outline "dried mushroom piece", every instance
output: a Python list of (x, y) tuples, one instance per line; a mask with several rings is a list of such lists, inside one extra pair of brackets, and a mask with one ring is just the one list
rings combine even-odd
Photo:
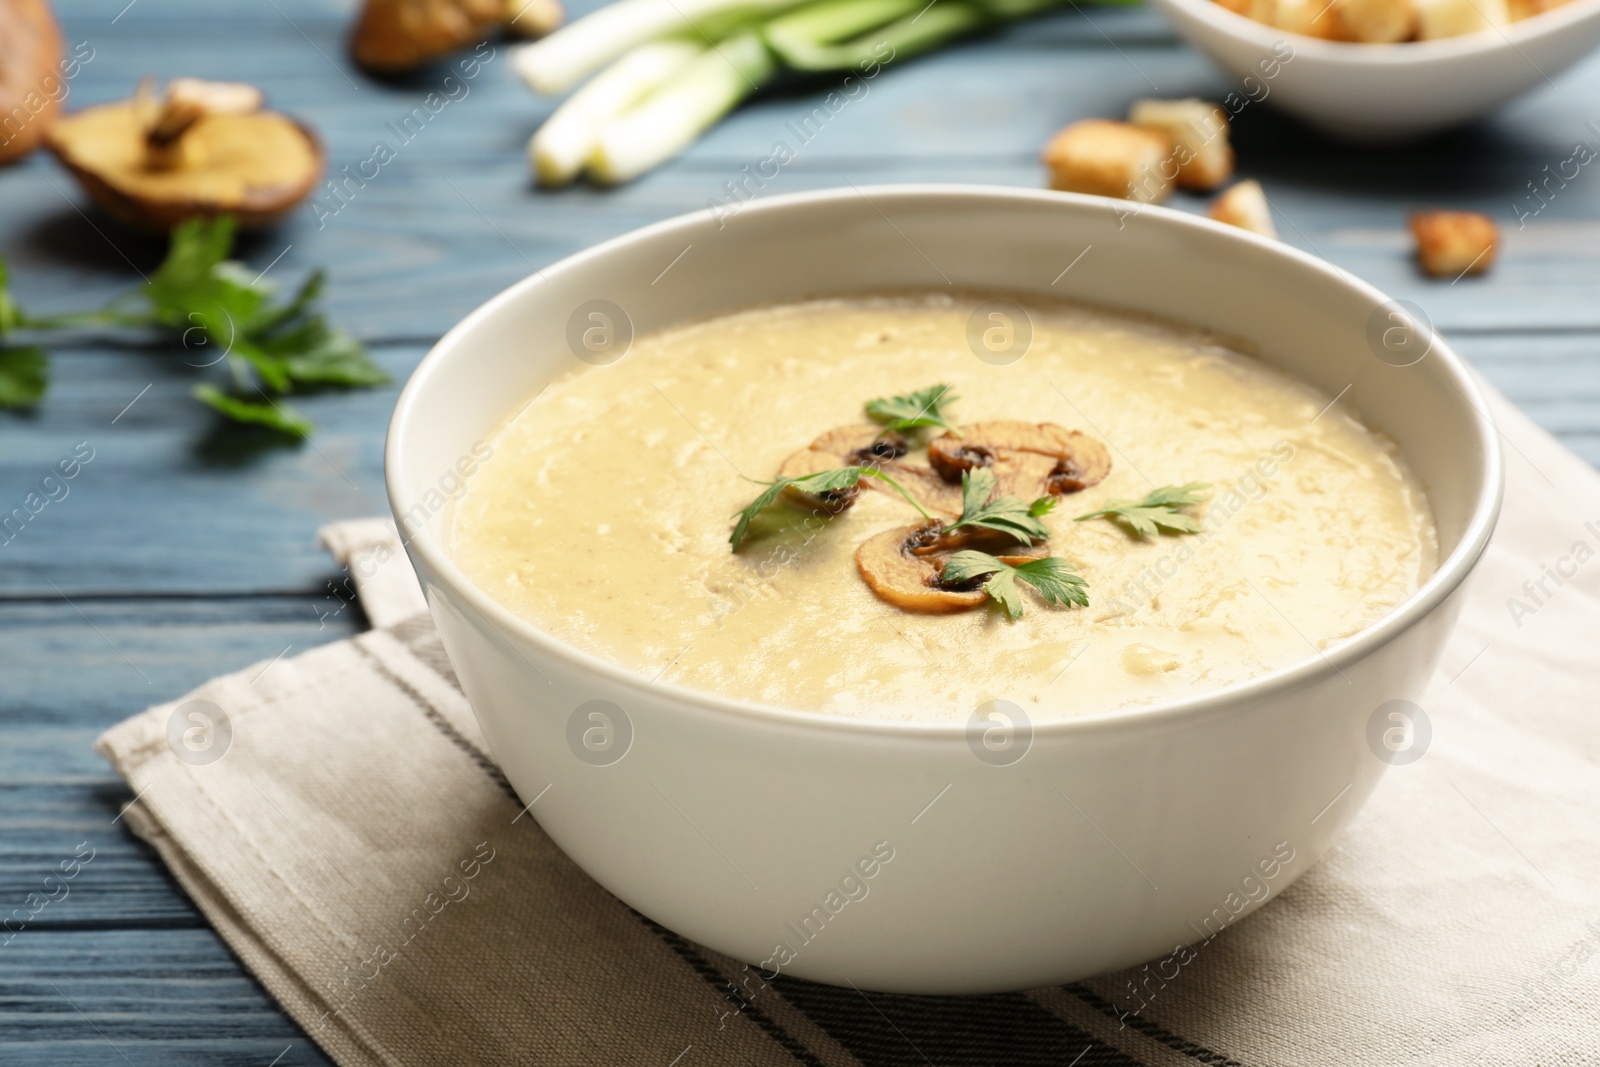
[(236, 83), (214, 83), (185, 78), (173, 81), (158, 101), (146, 87), (133, 99), (88, 108), (62, 118), (50, 131), (46, 143), (90, 196), (112, 216), (135, 228), (161, 232), (193, 217), (231, 215), (243, 229), (269, 225), (308, 196), (324, 168), (325, 154), (314, 132), (288, 116), (261, 108), (262, 95), (252, 87)]
[(382, 74), (400, 73), (420, 66), (484, 39), (490, 30), (509, 20), (507, 0), (366, 0), (352, 33), (349, 47), (353, 59), (367, 71)]
[(996, 474), (1000, 493), (1030, 499), (1044, 494), (1057, 495), (1077, 492), (1101, 482), (1111, 470), (1110, 454), (1102, 443), (1077, 431), (1069, 431), (1053, 423), (1030, 423), (1018, 420), (1000, 420), (963, 425), (961, 437), (945, 433), (928, 444), (931, 467), (950, 482), (959, 482), (963, 471), (988, 467)]
[(210, 114), (242, 115), (259, 111), (264, 103), (264, 96), (259, 88), (243, 83), (211, 82), (193, 78), (178, 78), (169, 83), (164, 99), (158, 103), (153, 99), (152, 84), (148, 79), (141, 82), (136, 99), (139, 108), (150, 115), (145, 133), (147, 155), (146, 163), (152, 170), (171, 170), (181, 168), (190, 149), (183, 136), (199, 120)]
[[(932, 614), (960, 612), (981, 606), (989, 600), (981, 578), (949, 589), (941, 581), (945, 562), (960, 548), (967, 547), (968, 538), (960, 538), (961, 544), (948, 543), (939, 522), (898, 527), (873, 536), (861, 544), (856, 553), (857, 570), (874, 594), (888, 603), (907, 611)], [(1013, 565), (1041, 558), (1048, 553), (1041, 547), (1024, 548), (1012, 542), (1001, 559)]]
[(565, 8), (561, 0), (504, 0), (504, 18), (510, 31), (520, 37), (532, 39), (542, 37), (553, 32), (565, 23), (566, 15)]
[(61, 34), (47, 0), (0, 0), (0, 165), (20, 159), (37, 147), (57, 117), (65, 86), (58, 74), (62, 50)]

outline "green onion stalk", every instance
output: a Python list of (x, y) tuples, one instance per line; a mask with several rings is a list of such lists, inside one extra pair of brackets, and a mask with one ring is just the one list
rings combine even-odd
[(1067, 0), (660, 0), (620, 0), (516, 52), (513, 63), (530, 88), (542, 94), (559, 94), (594, 75), (551, 114), (529, 143), (530, 160), (541, 184), (565, 185), (584, 173), (602, 184), (626, 183), (676, 156), (737, 105), (787, 70), (810, 74), (858, 70), (924, 53), (959, 37), (1062, 5)]

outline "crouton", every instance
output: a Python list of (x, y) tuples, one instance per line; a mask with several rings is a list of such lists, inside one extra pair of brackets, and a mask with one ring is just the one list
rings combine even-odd
[(1563, 5), (1569, 0), (1508, 0), (1508, 17), (1513, 22), (1518, 21), (1553, 10)]
[(1234, 154), (1229, 141), (1229, 125), (1226, 114), (1220, 106), (1196, 99), (1172, 100), (1143, 99), (1135, 102), (1130, 111), (1130, 120), (1134, 125), (1164, 132), (1174, 144), (1173, 159), (1176, 165), (1176, 185), (1185, 189), (1210, 190), (1218, 187), (1233, 174)]
[(1051, 171), (1051, 186), (1057, 190), (1094, 194), (1143, 202), (1157, 202), (1169, 196), (1176, 173), (1172, 141), (1165, 133), (1111, 120), (1087, 119), (1071, 124), (1057, 133), (1046, 146), (1041, 157)]
[(1343, 24), (1353, 40), (1364, 43), (1394, 43), (1409, 40), (1417, 33), (1418, 13), (1412, 0), (1338, 0), (1338, 11)]
[(1506, 0), (1414, 0), (1418, 14), (1418, 38), (1424, 40), (1464, 35), (1507, 25), (1511, 19)]
[(1350, 40), (1350, 34), (1344, 25), (1337, 0), (1257, 0), (1257, 19), (1280, 29), (1309, 37), (1331, 40)]
[(1433, 276), (1454, 278), (1468, 273), (1477, 274), (1487, 271), (1492, 264), (1498, 243), (1498, 234), (1496, 224), (1485, 215), (1469, 212), (1415, 212), (1409, 224), (1416, 242), (1418, 262), (1426, 273)]
[(1277, 234), (1268, 202), (1260, 185), (1256, 181), (1246, 180), (1232, 186), (1215, 199), (1208, 211), (1209, 218), (1276, 240)]

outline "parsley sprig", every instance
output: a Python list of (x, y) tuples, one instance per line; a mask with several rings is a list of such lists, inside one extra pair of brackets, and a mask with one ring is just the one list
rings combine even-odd
[(891, 477), (872, 467), (852, 466), (821, 471), (793, 478), (781, 477), (764, 485), (768, 487), (753, 501), (737, 513), (739, 517), (729, 538), (731, 547), (735, 552), (747, 535), (751, 522), (763, 510), (775, 503), (785, 489), (794, 486), (808, 493), (817, 494), (854, 488), (864, 476), (879, 479), (894, 488), (926, 519), (931, 520), (931, 516), (913, 496)]
[(885, 432), (910, 430), (926, 427), (936, 427), (961, 437), (956, 427), (945, 416), (943, 407), (957, 399), (950, 385), (941, 383), (916, 391), (891, 397), (873, 399), (864, 406), (869, 417), (884, 426)]
[(1101, 509), (1076, 517), (1074, 521), (1081, 522), (1100, 517), (1108, 518), (1125, 526), (1138, 537), (1151, 538), (1163, 531), (1171, 533), (1196, 533), (1203, 528), (1196, 518), (1177, 510), (1204, 501), (1209, 495), (1210, 483), (1189, 483), (1181, 486), (1166, 486), (1155, 489), (1138, 501), (1112, 499)]
[(187, 362), (201, 368), (224, 363), (229, 371), (228, 388), (207, 382), (194, 386), (194, 396), (232, 421), (262, 425), (292, 437), (307, 437), (313, 426), (278, 400), (286, 394), (324, 387), (367, 387), (387, 382), (387, 375), (372, 362), (358, 340), (330, 324), (314, 309), (325, 281), (321, 271), (314, 272), (286, 302), (275, 299), (276, 287), (229, 258), (236, 226), (230, 217), (187, 221), (173, 231), (167, 257), (147, 282), (96, 311), (35, 317), (25, 314), (10, 297), (0, 262), (0, 407), (25, 408), (38, 404), (48, 385), (46, 353), (36, 345), (16, 347), (5, 344), (3, 336), (12, 331), (40, 332), (115, 327), (154, 328), (174, 337), (193, 354)]
[(1048, 539), (1050, 531), (1038, 519), (1053, 509), (1058, 499), (1050, 496), (1038, 498), (1030, 504), (1016, 497), (1006, 496), (992, 497), (998, 479), (991, 470), (979, 467), (964, 471), (962, 475), (963, 511), (956, 522), (944, 528), (946, 534), (962, 528), (980, 528), (1008, 534), (1024, 544)]
[(1012, 622), (1022, 616), (1024, 610), (1019, 581), (1032, 587), (1050, 604), (1088, 606), (1087, 584), (1065, 559), (1049, 557), (1014, 565), (989, 554), (974, 550), (963, 550), (952, 555), (941, 570), (941, 582), (946, 585), (956, 585), (985, 575), (989, 576), (983, 587), (991, 599), (1002, 606)]

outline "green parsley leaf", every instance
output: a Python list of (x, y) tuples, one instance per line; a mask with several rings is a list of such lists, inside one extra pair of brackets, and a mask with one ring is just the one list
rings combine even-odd
[(1081, 576), (1076, 573), (1067, 561), (1059, 557), (1048, 557), (1016, 565), (1013, 569), (1017, 577), (1033, 587), (1047, 602), (1057, 605), (1074, 604), (1084, 607), (1088, 606), (1087, 584)]
[(251, 326), (269, 290), (253, 281), (241, 266), (225, 262), (231, 248), (235, 226), (233, 218), (223, 216), (212, 219), (197, 218), (187, 221), (173, 230), (168, 254), (142, 290), (156, 322), (185, 331), (199, 326), (219, 345), (225, 345)]
[(957, 400), (949, 385), (941, 383), (913, 392), (892, 397), (874, 399), (866, 403), (866, 412), (870, 418), (884, 426), (886, 431), (910, 430), (925, 427), (938, 427), (960, 437), (959, 431), (944, 415), (943, 406)]
[(326, 280), (325, 270), (316, 269), (306, 280), (291, 301), (280, 308), (271, 310), (262, 316), (257, 323), (257, 329), (264, 331), (271, 330), (293, 319), (309, 313), (311, 306), (320, 295)]
[(263, 400), (258, 402), (228, 394), (209, 384), (200, 384), (193, 388), (192, 395), (198, 400), (214, 409), (232, 421), (263, 426), (296, 438), (307, 438), (314, 429), (314, 425), (289, 408), (272, 401), (263, 394)]
[[(322, 271), (314, 272), (286, 304), (273, 304), (275, 287), (251, 276), (248, 269), (227, 259), (233, 236), (233, 220), (224, 217), (213, 220), (195, 219), (175, 229), (169, 255), (144, 289), (156, 321), (184, 329), (185, 344), (213, 343), (237, 365), (249, 366), (267, 394), (282, 394), (301, 387), (362, 387), (385, 383), (389, 377), (371, 361), (360, 341), (331, 325), (313, 309), (326, 280)], [(206, 401), (232, 419), (267, 425), (298, 436), (298, 427), (310, 425), (297, 417), (283, 419), (257, 402), (231, 397), (237, 403), (224, 405)]]
[(1058, 557), (1048, 557), (1015, 565), (983, 552), (965, 549), (952, 555), (941, 570), (941, 580), (952, 586), (985, 575), (989, 576), (983, 587), (993, 601), (1000, 604), (1013, 622), (1023, 614), (1023, 602), (1017, 582), (1021, 581), (1033, 587), (1050, 604), (1088, 606), (1087, 585), (1065, 560)]
[(822, 471), (794, 478), (781, 477), (770, 483), (764, 483), (767, 487), (755, 500), (737, 513), (739, 517), (730, 536), (730, 546), (735, 552), (744, 539), (755, 516), (776, 502), (781, 493), (792, 484), (808, 493), (817, 494), (851, 488), (858, 484), (861, 477), (873, 477), (890, 485), (927, 519), (932, 518), (918, 501), (891, 477), (876, 468), (852, 466)]
[(25, 408), (34, 406), (42, 398), (48, 383), (48, 361), (44, 351), (35, 347), (0, 348), (0, 408)]
[(327, 327), (319, 317), (296, 338), (301, 350), (284, 358), (283, 365), (291, 381), (302, 385), (354, 387), (374, 386), (389, 381), (389, 376), (371, 360), (363, 346), (352, 336), (339, 329)]
[(767, 484), (767, 488), (750, 504), (738, 512), (739, 517), (730, 536), (730, 546), (736, 551), (748, 532), (749, 525), (758, 514), (775, 503), (783, 491), (792, 485), (797, 485), (809, 493), (817, 494), (851, 488), (858, 484), (864, 468), (856, 467), (848, 467), (817, 472), (796, 478), (781, 477)]
[(1210, 483), (1189, 483), (1182, 486), (1169, 486), (1157, 488), (1138, 501), (1115, 499), (1108, 501), (1104, 508), (1076, 517), (1074, 521), (1080, 522), (1099, 517), (1105, 517), (1124, 525), (1137, 536), (1148, 538), (1157, 536), (1159, 532), (1178, 533), (1196, 533), (1203, 528), (1197, 519), (1178, 510), (1208, 499)]
[(1024, 544), (1048, 539), (1049, 531), (1036, 517), (1048, 512), (1054, 505), (1052, 498), (1040, 498), (1029, 505), (1017, 497), (1002, 496), (991, 499), (997, 480), (995, 474), (986, 468), (977, 467), (964, 471), (962, 476), (963, 506), (962, 514), (955, 523), (945, 528), (945, 534), (963, 528), (981, 528), (1007, 534)]
[(7, 279), (7, 268), (4, 260), (0, 258), (0, 335), (23, 324), (25, 317), (10, 295)]
[[(310, 423), (274, 402), (277, 396), (304, 388), (373, 386), (389, 380), (352, 335), (331, 326), (314, 308), (325, 281), (321, 270), (313, 273), (288, 302), (275, 302), (276, 287), (245, 265), (228, 259), (235, 235), (235, 220), (224, 216), (186, 221), (172, 232), (167, 256), (145, 284), (98, 311), (30, 318), (10, 298), (4, 263), (0, 260), (0, 335), (11, 329), (43, 330), (112, 327), (165, 327), (177, 333), (193, 367), (210, 367), (226, 359), (233, 376), (233, 393), (205, 384), (194, 394), (229, 419), (270, 427), (297, 437), (310, 432)], [(37, 401), (45, 386), (43, 354), (31, 349), (0, 352), (0, 406), (25, 406)]]

